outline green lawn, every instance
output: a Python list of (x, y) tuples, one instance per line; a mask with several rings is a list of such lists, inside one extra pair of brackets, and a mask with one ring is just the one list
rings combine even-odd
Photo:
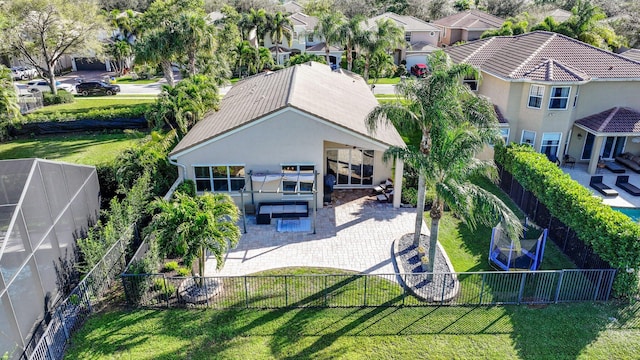
[(400, 82), (401, 78), (399, 77), (393, 77), (391, 78), (386, 78), (370, 79), (368, 80), (368, 84), (397, 84)]
[(481, 307), (361, 308), (257, 310), (115, 310), (91, 317), (84, 327), (74, 335), (65, 359), (347, 359), (618, 359), (636, 359), (640, 351), (640, 329), (637, 318), (638, 306), (625, 308), (610, 304), (557, 304), (543, 308), (530, 308), (525, 306)]
[(114, 96), (89, 97), (85, 98), (76, 98), (74, 103), (63, 104), (47, 106), (37, 110), (33, 113), (53, 113), (57, 112), (64, 113), (68, 113), (83, 112), (91, 110), (109, 108), (119, 108), (142, 104), (149, 104), (155, 102), (156, 96), (143, 96), (132, 98), (122, 97), (118, 95)]
[(0, 159), (7, 159), (30, 158), (36, 157), (46, 159), (89, 165), (96, 165), (110, 161), (116, 158), (121, 151), (134, 145), (139, 140), (134, 136), (120, 132), (119, 133), (99, 134), (67, 135), (40, 137), (32, 139), (22, 139), (0, 144)]
[(124, 76), (117, 78), (116, 79), (116, 84), (150, 84), (158, 82), (161, 78), (144, 79), (132, 80), (131, 76), (127, 75), (128, 76)]

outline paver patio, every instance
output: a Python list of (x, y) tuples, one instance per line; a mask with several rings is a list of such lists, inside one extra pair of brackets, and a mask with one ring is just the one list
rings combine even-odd
[(244, 275), (275, 268), (308, 266), (333, 268), (349, 270), (365, 273), (387, 274), (396, 272), (392, 263), (393, 241), (405, 234), (413, 232), (415, 221), (415, 208), (394, 209), (391, 204), (377, 202), (373, 196), (367, 196), (370, 190), (339, 190), (335, 193), (351, 191), (355, 195), (365, 195), (354, 199), (340, 200), (340, 195), (332, 207), (326, 207), (318, 210), (316, 234), (308, 233), (284, 233), (276, 231), (276, 225), (257, 225), (254, 217), (248, 217), (247, 233), (243, 235), (238, 245), (227, 254), (223, 270), (215, 271), (215, 258), (208, 259), (206, 276), (227, 275)]

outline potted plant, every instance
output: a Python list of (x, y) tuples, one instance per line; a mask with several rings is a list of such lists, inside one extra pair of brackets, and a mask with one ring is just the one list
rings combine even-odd
[(422, 246), (418, 246), (417, 249), (418, 254), (419, 258), (420, 258), (424, 257), (426, 253), (426, 249)]
[(427, 256), (422, 256), (421, 259), (421, 268), (423, 272), (428, 270), (429, 260)]

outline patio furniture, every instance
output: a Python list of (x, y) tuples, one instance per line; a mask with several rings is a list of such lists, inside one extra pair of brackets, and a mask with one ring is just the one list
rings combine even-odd
[(630, 176), (626, 175), (620, 175), (622, 176), (617, 176), (616, 182), (616, 186), (620, 187), (621, 189), (634, 196), (640, 196), (640, 188), (628, 182)]
[(270, 224), (272, 218), (290, 218), (309, 217), (308, 202), (304, 201), (282, 201), (280, 202), (265, 202), (259, 204), (256, 219), (256, 224)]
[(561, 165), (564, 167), (574, 168), (576, 161), (577, 160), (573, 157), (565, 154)]
[(624, 167), (614, 162), (607, 161), (609, 162), (605, 162), (605, 168), (606, 168), (612, 172), (615, 173), (624, 173), (626, 172)]
[(379, 202), (393, 202), (393, 198), (394, 192), (392, 187), (389, 192), (383, 192), (375, 196)]
[(603, 176), (592, 176), (589, 185), (605, 196), (612, 196), (614, 197), (619, 195), (619, 193), (615, 190), (611, 188), (607, 185), (602, 182), (603, 178)]
[(619, 155), (620, 156), (615, 157), (615, 161), (629, 168), (635, 172), (640, 173), (640, 156), (636, 156), (631, 153), (627, 152), (624, 153)]

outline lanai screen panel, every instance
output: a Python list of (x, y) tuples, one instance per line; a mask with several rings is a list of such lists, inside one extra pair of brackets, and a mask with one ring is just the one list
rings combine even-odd
[(0, 248), (0, 326), (0, 349), (6, 349), (14, 359), (20, 356), (36, 325), (44, 317), (44, 308), (51, 308), (62, 295), (58, 293), (56, 269), (63, 257), (72, 256), (75, 244), (74, 233), (88, 229), (89, 225), (95, 222), (99, 213), (100, 193), (96, 171), (94, 167), (31, 159), (27, 160), (0, 161), (0, 224), (2, 231), (2, 240)]

